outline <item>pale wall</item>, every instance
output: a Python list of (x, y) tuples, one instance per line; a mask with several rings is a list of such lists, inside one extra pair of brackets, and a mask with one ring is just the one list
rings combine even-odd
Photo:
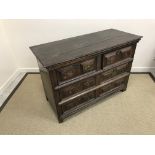
[(113, 28), (144, 36), (141, 41), (138, 45), (135, 56), (135, 59), (133, 63), (133, 67), (155, 67), (155, 63), (152, 59), (155, 55), (155, 20), (6, 20), (5, 22), (4, 20), (6, 32), (14, 53), (17, 59), (18, 67), (27, 68), (33, 68), (37, 67), (36, 59), (35, 58), (29, 49), (29, 46), (53, 41), (74, 36), (110, 28)]
[(0, 75), (1, 73), (0, 80), (0, 88), (3, 86), (15, 71), (18, 68), (25, 68), (32, 69), (38, 68), (36, 60), (29, 48), (29, 46), (40, 44), (70, 37), (93, 32), (110, 28), (113, 28), (144, 36), (138, 45), (136, 52), (135, 57), (133, 64), (133, 70), (134, 68), (138, 71), (147, 71), (151, 67), (155, 67), (155, 61), (153, 61), (153, 57), (155, 57), (155, 20), (0, 20)]
[(1, 89), (6, 83), (13, 74), (15, 72), (16, 68), (16, 64), (14, 59), (13, 52), (12, 52), (6, 36), (5, 33), (5, 29), (4, 29), (2, 21), (0, 21), (0, 91)]

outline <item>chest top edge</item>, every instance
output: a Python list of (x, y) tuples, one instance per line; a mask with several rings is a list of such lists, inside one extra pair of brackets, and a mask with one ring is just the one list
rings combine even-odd
[(60, 63), (63, 63), (70, 60), (75, 59), (88, 55), (94, 54), (98, 52), (102, 52), (115, 48), (129, 44), (134, 44), (140, 41), (142, 37), (137, 35), (132, 34), (117, 30), (113, 29), (109, 29), (107, 30), (101, 31), (85, 35), (75, 37), (49, 43), (39, 45), (30, 47), (33, 53), (43, 66), (47, 68), (51, 66), (55, 67), (54, 66)]

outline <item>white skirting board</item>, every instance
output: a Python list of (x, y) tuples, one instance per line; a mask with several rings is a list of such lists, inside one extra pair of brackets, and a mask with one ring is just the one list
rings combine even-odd
[[(24, 76), (26, 73), (31, 72), (39, 72), (39, 69), (37, 68), (20, 68), (16, 70), (12, 75), (6, 82), (0, 90), (0, 108), (2, 105), (8, 97), (18, 84)], [(132, 67), (131, 72), (150, 72), (154, 73), (153, 75), (155, 75), (155, 68), (155, 67), (150, 67), (152, 68), (146, 67)]]
[(10, 77), (0, 89), (0, 108), (2, 105), (8, 97), (18, 84), (27, 72), (39, 72), (39, 69), (37, 68), (19, 68), (21, 69), (17, 69)]
[(155, 72), (155, 67), (132, 67), (131, 70), (131, 72)]

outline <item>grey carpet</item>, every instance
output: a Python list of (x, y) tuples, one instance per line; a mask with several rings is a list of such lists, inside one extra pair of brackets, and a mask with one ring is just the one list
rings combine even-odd
[(99, 103), (87, 109), (78, 114), (75, 115), (65, 121), (61, 124), (59, 124), (55, 115), (48, 102), (46, 101), (42, 85), (41, 79), (39, 74), (29, 74), (11, 98), (3, 110), (0, 114), (0, 134), (96, 134), (150, 134), (155, 134), (155, 84), (152, 80), (149, 75), (145, 74), (132, 74), (130, 77), (128, 86), (127, 91), (118, 93), (98, 102)]

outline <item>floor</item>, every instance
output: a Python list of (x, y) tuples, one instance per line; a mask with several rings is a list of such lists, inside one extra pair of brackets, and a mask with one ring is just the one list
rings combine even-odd
[(29, 74), (16, 91), (9, 101), (0, 114), (0, 134), (41, 134), (93, 134), (97, 135), (108, 134), (155, 134), (155, 84), (148, 74), (132, 74), (129, 80), (128, 89), (124, 92), (117, 93), (106, 99), (99, 101), (96, 105), (89, 108), (83, 111), (79, 114), (77, 114), (68, 119), (63, 123), (59, 124), (55, 115), (45, 97), (42, 84), (41, 79), (39, 74)]

